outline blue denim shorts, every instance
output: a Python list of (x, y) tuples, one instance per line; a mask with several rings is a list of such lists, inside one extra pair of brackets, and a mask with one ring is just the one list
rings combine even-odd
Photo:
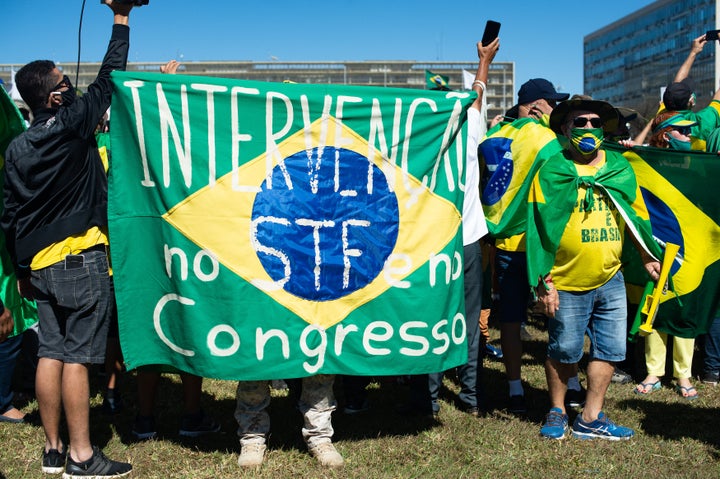
[(31, 280), (35, 290), (39, 319), (39, 329), (38, 334), (39, 344), (38, 357), (42, 357), (59, 360), (66, 363), (99, 364), (104, 362), (109, 323), (114, 306), (114, 297), (112, 292), (106, 251), (92, 249), (73, 256), (72, 261), (67, 259), (42, 269), (32, 271)]
[(528, 304), (530, 288), (527, 277), (527, 261), (525, 252), (509, 252), (497, 248), (495, 256), (495, 272), (499, 288), (500, 322), (505, 323), (518, 323), (526, 321), (528, 316)]
[(549, 319), (548, 325), (549, 339), (547, 353), (549, 357), (562, 363), (570, 364), (579, 362), (583, 354), (584, 336), (586, 332), (590, 339), (590, 358), (611, 362), (620, 362), (626, 357), (627, 313), (626, 293), (623, 274), (619, 272), (606, 283), (595, 290), (578, 292), (559, 291), (560, 306), (554, 317)]

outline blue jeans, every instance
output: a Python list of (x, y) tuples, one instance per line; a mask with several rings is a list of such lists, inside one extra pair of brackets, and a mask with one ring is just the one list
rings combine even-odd
[(547, 355), (561, 363), (572, 364), (579, 362), (583, 354), (584, 336), (586, 332), (591, 340), (590, 358), (610, 362), (622, 361), (625, 357), (626, 347), (627, 315), (626, 292), (622, 273), (619, 272), (603, 285), (593, 290), (578, 292), (559, 291), (560, 305), (554, 318), (550, 318), (548, 324), (549, 338)]
[[(482, 289), (483, 277), (481, 251), (479, 242), (464, 246), (464, 284), (465, 306), (465, 318), (468, 349), (468, 362), (456, 368), (461, 385), (461, 390), (459, 394), (459, 400), (469, 408), (478, 407), (482, 400), (483, 392), (479, 377), (482, 370), (482, 358), (479, 354), (480, 340), (479, 318), (481, 309)], [(428, 379), (428, 383), (433, 411), (439, 411), (438, 399), (443, 377), (443, 373), (430, 373)]]
[(720, 373), (720, 317), (716, 317), (713, 321), (710, 329), (705, 337), (705, 345), (704, 372), (715, 374)]
[(102, 364), (104, 360), (110, 319), (114, 306), (114, 297), (112, 292), (106, 251), (91, 249), (74, 256), (76, 261), (64, 260), (43, 269), (33, 270), (31, 280), (36, 292), (36, 298), (39, 320), (39, 345), (38, 356), (57, 360), (67, 363), (92, 364)]
[(22, 334), (10, 338), (0, 343), (0, 414), (3, 414), (13, 407), (12, 402), (13, 397), (12, 384), (13, 376), (18, 357), (20, 353), (22, 344)]

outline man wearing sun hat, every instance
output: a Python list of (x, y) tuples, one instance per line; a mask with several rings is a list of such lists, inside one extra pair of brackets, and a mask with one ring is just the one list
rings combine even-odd
[[(624, 279), (621, 271), (624, 219), (631, 221), (637, 231), (644, 233), (635, 242), (646, 246), (658, 258), (659, 250), (652, 242), (649, 226), (637, 217), (631, 206), (636, 200), (637, 182), (631, 166), (621, 154), (600, 149), (605, 135), (617, 130), (618, 114), (607, 102), (576, 98), (559, 104), (550, 115), (550, 128), (558, 134), (564, 149), (547, 160), (534, 177), (528, 201), (527, 238), (528, 280), (536, 290), (543, 313), (549, 317), (548, 327), (549, 339), (545, 365), (551, 408), (541, 429), (541, 436), (553, 439), (563, 439), (569, 426), (564, 404), (567, 381), (575, 365), (582, 357), (585, 331), (591, 339), (590, 357), (587, 370), (587, 394), (585, 406), (572, 425), (572, 435), (582, 439), (601, 438), (611, 440), (629, 439), (635, 434), (632, 429), (614, 424), (602, 411), (604, 396), (611, 381), (615, 363), (625, 358), (627, 313)], [(640, 248), (647, 272), (655, 280), (659, 275), (660, 265), (644, 248)]]

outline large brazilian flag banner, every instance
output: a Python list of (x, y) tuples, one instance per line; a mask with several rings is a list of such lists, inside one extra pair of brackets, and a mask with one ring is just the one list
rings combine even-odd
[(112, 109), (109, 225), (122, 348), (129, 368), (158, 363), (206, 377), (249, 380), (300, 377), (321, 373), (392, 375), (440, 371), (466, 362), (461, 225), (466, 110), (475, 98), (472, 93), (322, 85), (285, 84), (115, 71)]
[[(685, 152), (647, 147), (638, 147), (628, 150), (614, 146), (610, 146), (628, 159), (635, 173), (649, 217), (653, 235), (661, 245), (668, 243), (678, 244), (680, 248), (670, 271), (675, 294), (663, 295), (653, 327), (668, 334), (690, 338), (706, 333), (716, 315), (720, 298), (720, 198), (713, 182), (720, 177), (720, 161), (715, 154), (700, 152)], [(626, 269), (626, 281), (642, 284), (642, 278), (633, 278), (633, 272)]]

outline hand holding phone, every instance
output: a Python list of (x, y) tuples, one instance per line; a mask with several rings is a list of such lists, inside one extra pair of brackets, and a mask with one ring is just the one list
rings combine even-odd
[(706, 32), (705, 37), (706, 41), (712, 41), (717, 40), (719, 39), (718, 34), (719, 32), (720, 34), (720, 30), (710, 30)]
[(483, 46), (486, 46), (496, 39), (498, 37), (501, 24), (498, 22), (491, 20), (487, 20), (485, 28), (481, 42)]

